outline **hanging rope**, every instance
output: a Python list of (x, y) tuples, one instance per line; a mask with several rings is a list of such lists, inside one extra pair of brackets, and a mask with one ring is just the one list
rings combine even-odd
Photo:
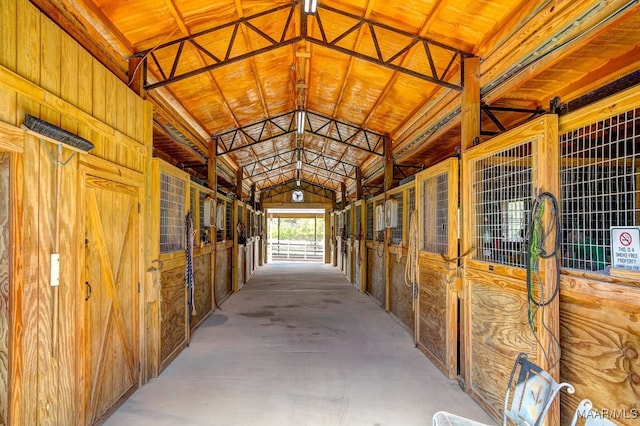
[[(544, 309), (552, 303), (559, 293), (560, 271), (560, 222), (558, 212), (558, 204), (554, 195), (548, 192), (543, 192), (534, 199), (531, 211), (526, 241), (527, 271), (526, 279), (527, 285), (528, 311), (528, 321), (535, 338), (551, 368), (555, 367), (559, 360), (560, 356), (551, 364), (546, 349), (539, 340), (535, 323), (535, 318), (538, 312), (541, 311), (541, 326), (546, 330), (556, 346), (559, 355), (560, 351), (559, 339), (544, 321)], [(539, 274), (539, 263), (541, 259), (549, 259), (554, 258), (555, 266), (554, 286), (550, 296), (545, 300), (546, 294), (543, 281)], [(551, 204), (551, 212), (552, 218), (546, 230), (543, 221), (544, 208), (547, 203)], [(538, 290), (538, 298), (535, 295), (536, 286)], [(553, 249), (548, 251), (549, 246)]]
[(418, 226), (417, 211), (415, 210), (411, 210), (408, 234), (408, 245), (407, 258), (405, 268), (405, 284), (412, 289), (412, 304), (414, 315), (414, 343), (417, 347), (419, 336), (419, 331), (418, 327), (419, 323), (419, 317), (418, 313), (419, 309), (418, 302), (419, 291), (418, 260)]
[(195, 242), (195, 236), (196, 232), (194, 228), (192, 214), (190, 211), (186, 217), (185, 225), (187, 241), (186, 242), (186, 260), (185, 281), (188, 293), (189, 321), (191, 324), (191, 317), (197, 314), (194, 301), (194, 281), (193, 258), (193, 249)]
[(417, 281), (418, 261), (418, 251), (417, 238), (418, 234), (417, 217), (417, 211), (413, 210), (410, 215), (410, 221), (408, 233), (408, 248), (407, 259), (405, 267), (405, 284), (411, 288)]

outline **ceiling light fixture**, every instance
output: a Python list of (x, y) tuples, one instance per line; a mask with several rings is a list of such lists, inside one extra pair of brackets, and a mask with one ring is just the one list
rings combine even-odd
[(297, 114), (297, 133), (299, 134), (303, 134), (304, 132), (305, 115), (305, 111), (301, 110), (299, 110)]
[(296, 170), (301, 170), (302, 166), (301, 155), (301, 150), (299, 147), (297, 150), (297, 157), (296, 166)]
[(305, 0), (304, 3), (304, 12), (308, 14), (312, 14), (316, 13), (317, 5), (317, 0)]

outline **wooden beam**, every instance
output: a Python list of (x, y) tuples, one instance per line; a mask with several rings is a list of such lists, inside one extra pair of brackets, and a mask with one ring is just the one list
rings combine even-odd
[(356, 200), (360, 200), (362, 197), (362, 172), (360, 167), (356, 167), (355, 171), (356, 173), (356, 181), (355, 186)]
[(385, 138), (384, 153), (384, 190), (387, 191), (392, 188), (393, 180), (393, 161), (392, 142), (390, 138)]
[(241, 201), (242, 201), (243, 189), (243, 168), (241, 167), (236, 170), (236, 187), (235, 194), (237, 199)]
[(145, 100), (146, 97), (144, 89), (144, 68), (145, 64), (143, 59), (136, 57), (131, 57), (128, 62), (129, 67), (128, 74), (128, 86), (131, 90)]
[(465, 59), (464, 66), (464, 89), (462, 93), (461, 126), (461, 147), (462, 153), (473, 146), (474, 142), (480, 135), (480, 59), (476, 57)]

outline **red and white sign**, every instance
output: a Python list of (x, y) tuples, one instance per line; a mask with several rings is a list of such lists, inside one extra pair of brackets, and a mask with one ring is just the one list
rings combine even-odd
[(636, 271), (640, 271), (640, 227), (611, 227), (611, 241), (612, 267), (616, 268)]

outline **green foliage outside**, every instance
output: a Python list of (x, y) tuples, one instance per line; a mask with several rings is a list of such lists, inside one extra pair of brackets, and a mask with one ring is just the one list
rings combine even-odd
[(268, 222), (269, 239), (284, 241), (323, 241), (325, 231), (324, 218), (271, 218)]

